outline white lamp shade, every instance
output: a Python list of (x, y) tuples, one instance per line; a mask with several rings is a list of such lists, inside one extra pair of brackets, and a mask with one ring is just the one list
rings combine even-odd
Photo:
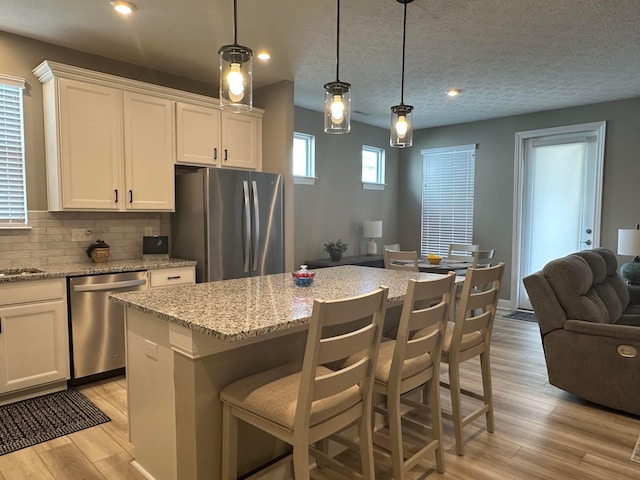
[(627, 255), (636, 256), (640, 255), (640, 229), (618, 229), (618, 246), (617, 250), (619, 255)]
[(382, 223), (381, 219), (376, 221), (364, 221), (363, 226), (363, 236), (366, 238), (382, 238)]

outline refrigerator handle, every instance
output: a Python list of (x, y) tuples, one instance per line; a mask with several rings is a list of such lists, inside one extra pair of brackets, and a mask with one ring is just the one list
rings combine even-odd
[(249, 263), (250, 259), (249, 250), (250, 246), (251, 218), (250, 211), (249, 190), (248, 181), (244, 180), (243, 183), (243, 190), (244, 212), (244, 242), (243, 246), (244, 266), (244, 272), (249, 272)]
[(252, 181), (253, 211), (253, 216), (254, 224), (255, 228), (253, 234), (253, 271), (257, 270), (260, 239), (259, 205), (258, 190), (256, 180)]

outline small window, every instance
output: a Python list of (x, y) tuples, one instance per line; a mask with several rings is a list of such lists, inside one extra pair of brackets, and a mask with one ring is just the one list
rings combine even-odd
[(293, 172), (295, 184), (308, 184), (313, 185), (315, 181), (315, 136), (302, 133), (294, 132), (293, 155)]
[(385, 185), (385, 149), (367, 146), (362, 146), (362, 184), (364, 189), (372, 189), (383, 190)]
[(23, 91), (25, 83), (23, 79), (4, 75), (0, 75), (0, 228), (23, 228), (27, 226), (26, 194), (25, 177), (24, 148), (23, 119)]

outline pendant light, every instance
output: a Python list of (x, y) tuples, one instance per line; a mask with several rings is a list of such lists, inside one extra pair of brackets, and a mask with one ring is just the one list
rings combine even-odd
[(407, 4), (414, 0), (397, 0), (398, 3), (404, 4), (403, 36), (402, 49), (402, 70), (401, 93), (401, 101), (399, 105), (391, 107), (391, 119), (390, 142), (391, 147), (403, 148), (412, 146), (412, 135), (413, 131), (412, 124), (412, 114), (413, 106), (404, 104), (404, 83), (405, 61), (406, 28), (407, 8)]
[(336, 46), (336, 81), (327, 83), (324, 86), (325, 93), (324, 98), (324, 131), (328, 133), (337, 134), (349, 133), (350, 129), (350, 102), (351, 104), (350, 84), (339, 80), (339, 44), (340, 22), (340, 0), (337, 0), (337, 23)]
[(234, 22), (233, 27), (234, 43), (230, 45), (225, 45), (219, 48), (220, 74), (220, 105), (223, 110), (228, 110), (234, 112), (246, 111), (252, 109), (252, 64), (253, 52), (250, 48), (243, 46), (237, 44), (237, 0), (234, 0), (233, 4), (234, 8)]

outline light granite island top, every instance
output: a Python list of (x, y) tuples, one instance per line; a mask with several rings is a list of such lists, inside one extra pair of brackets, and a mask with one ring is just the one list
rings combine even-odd
[[(433, 279), (442, 275), (355, 266), (342, 266), (315, 270), (315, 279), (312, 287), (295, 287), (290, 273), (173, 287), (161, 289), (111, 294), (111, 300), (124, 305), (126, 315), (127, 387), (130, 442), (135, 446), (135, 457), (131, 466), (149, 480), (216, 480), (221, 478), (222, 426), (222, 405), (219, 399), (220, 391), (235, 380), (289, 362), (302, 362), (306, 340), (307, 325), (315, 298), (334, 299), (366, 293), (382, 285), (389, 286), (389, 307), (401, 306), (409, 279)], [(270, 462), (287, 450), (287, 446), (267, 434), (241, 426), (239, 433), (238, 474), (243, 475)], [(265, 479), (282, 480), (293, 478), (285, 464), (269, 472)]]
[(438, 278), (440, 274), (409, 272), (357, 266), (340, 266), (315, 270), (314, 283), (308, 287), (295, 287), (290, 273), (278, 274), (173, 287), (168, 289), (120, 293), (111, 295), (111, 299), (126, 306), (224, 341), (235, 341), (283, 330), (307, 323), (310, 317), (314, 298), (329, 300), (362, 294), (373, 290), (382, 284), (389, 287), (388, 301), (390, 305), (403, 303), (408, 279), (427, 279)]

